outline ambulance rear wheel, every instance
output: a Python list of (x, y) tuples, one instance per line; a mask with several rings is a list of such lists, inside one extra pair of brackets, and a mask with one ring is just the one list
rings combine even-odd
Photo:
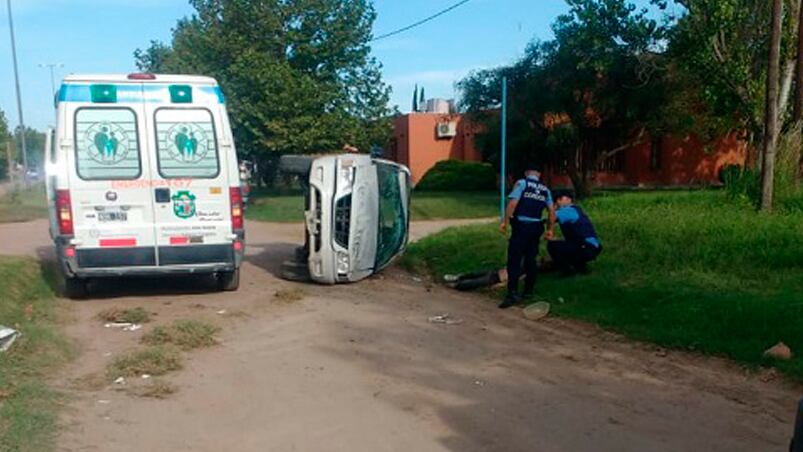
[(218, 288), (222, 291), (234, 291), (238, 290), (240, 281), (240, 269), (238, 268), (233, 271), (227, 272), (222, 272), (218, 274)]
[(64, 292), (65, 296), (71, 299), (81, 299), (85, 298), (88, 294), (88, 285), (86, 280), (81, 278), (71, 277), (65, 277), (64, 284)]

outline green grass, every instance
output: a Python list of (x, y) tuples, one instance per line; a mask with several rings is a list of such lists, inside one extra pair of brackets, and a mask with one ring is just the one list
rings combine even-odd
[(96, 317), (103, 322), (126, 323), (141, 324), (150, 322), (150, 315), (144, 308), (140, 307), (125, 309), (114, 307), (101, 311)]
[(160, 376), (172, 371), (179, 370), (183, 367), (182, 361), (182, 357), (178, 348), (171, 345), (159, 345), (136, 350), (129, 352), (114, 359), (109, 365), (107, 369), (107, 376), (111, 381), (119, 377), (138, 377), (144, 374), (155, 376)]
[(59, 333), (56, 323), (60, 308), (40, 266), (31, 259), (0, 257), (0, 280), (3, 286), (0, 292), (0, 323), (21, 331), (22, 335), (6, 353), (0, 353), (0, 451), (45, 451), (53, 448), (60, 395), (48, 387), (45, 382), (71, 354), (69, 344)]
[(215, 336), (221, 329), (208, 323), (195, 320), (176, 320), (171, 325), (165, 326), (158, 326), (142, 337), (142, 342), (149, 345), (159, 345), (172, 344), (184, 350), (191, 350), (196, 348), (207, 347), (217, 344)]
[(27, 189), (15, 190), (11, 190), (0, 197), (0, 223), (24, 222), (47, 217), (48, 212), (45, 193), (43, 185), (39, 184)]
[(411, 216), (413, 220), (463, 219), (493, 217), (499, 214), (499, 194), (494, 192), (443, 192), (417, 191), (413, 193), (411, 204)]
[[(494, 192), (426, 192), (414, 192), (411, 201), (411, 210), (412, 220), (460, 219), (492, 217), (498, 214), (498, 194)], [(304, 201), (301, 192), (283, 192), (281, 193), (263, 193), (254, 195), (246, 212), (246, 216), (249, 220), (272, 222), (299, 222), (303, 220)]]
[[(553, 312), (558, 315), (586, 320), (638, 339), (651, 341), (666, 347), (695, 350), (710, 354), (727, 356), (750, 366), (773, 365), (798, 380), (803, 380), (803, 212), (769, 215), (758, 214), (748, 206), (729, 202), (723, 192), (699, 191), (666, 193), (609, 193), (587, 201), (584, 206), (596, 224), (605, 248), (590, 275), (567, 280), (550, 274), (540, 276), (537, 294), (553, 304)], [(506, 242), (494, 223), (448, 230), (411, 245), (403, 261), (407, 267), (439, 275), (499, 267), (503, 265)], [(787, 362), (775, 361), (763, 357), (763, 351), (781, 340), (795, 351), (795, 358)]]
[(301, 222), (304, 218), (304, 199), (301, 190), (292, 190), (290, 191), (272, 191), (254, 192), (251, 196), (246, 212), (246, 218), (254, 221), (275, 222), (284, 223)]

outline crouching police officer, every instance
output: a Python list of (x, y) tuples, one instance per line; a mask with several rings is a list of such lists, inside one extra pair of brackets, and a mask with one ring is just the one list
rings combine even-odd
[(507, 262), (508, 284), (507, 296), (499, 308), (505, 309), (515, 305), (519, 302), (518, 283), (523, 271), (525, 277), (523, 297), (532, 297), (536, 280), (537, 268), (536, 259), (539, 252), (540, 240), (545, 231), (545, 226), (542, 218), (544, 210), (549, 210), (550, 237), (555, 220), (555, 213), (551, 193), (547, 186), (540, 182), (540, 169), (533, 167), (525, 172), (525, 179), (518, 180), (509, 196), (505, 216), (500, 226), (501, 233), (506, 233), (509, 223), (512, 227), (512, 233), (508, 245), (508, 258)]
[(548, 252), (556, 266), (560, 270), (567, 276), (573, 275), (578, 272), (583, 273), (588, 273), (587, 263), (595, 260), (603, 249), (592, 222), (582, 209), (574, 204), (573, 193), (566, 191), (556, 193), (555, 200), (557, 204), (556, 217), (565, 240), (553, 241), (551, 235), (546, 238), (550, 240), (547, 246)]

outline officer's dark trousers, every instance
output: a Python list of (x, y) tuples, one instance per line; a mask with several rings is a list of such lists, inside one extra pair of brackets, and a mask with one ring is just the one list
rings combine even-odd
[(594, 260), (601, 253), (601, 246), (598, 248), (584, 242), (580, 243), (572, 241), (550, 241), (547, 246), (548, 252), (557, 268), (566, 273), (573, 273), (577, 271), (585, 271), (587, 263)]
[(532, 293), (535, 284), (537, 273), (537, 265), (536, 261), (539, 251), (540, 239), (544, 232), (544, 225), (540, 222), (523, 222), (513, 219), (512, 224), (512, 234), (509, 240), (507, 268), (508, 274), (508, 292), (515, 295), (518, 291), (518, 283), (523, 271), (525, 276), (525, 293)]

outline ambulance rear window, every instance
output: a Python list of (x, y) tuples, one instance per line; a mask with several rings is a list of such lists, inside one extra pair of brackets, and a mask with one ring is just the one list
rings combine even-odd
[(140, 153), (136, 114), (133, 110), (125, 108), (111, 108), (89, 107), (78, 109), (75, 115), (76, 170), (80, 178), (87, 180), (106, 180), (137, 179), (141, 173)]
[(155, 112), (155, 117), (159, 172), (163, 178), (215, 178), (220, 172), (216, 134), (212, 114), (208, 109), (192, 109), (160, 108)]

